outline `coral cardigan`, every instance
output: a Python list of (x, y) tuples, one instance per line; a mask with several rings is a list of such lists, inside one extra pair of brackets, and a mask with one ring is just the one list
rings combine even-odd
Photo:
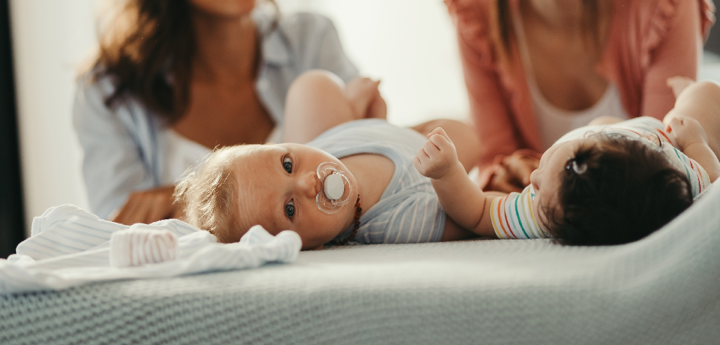
[[(695, 79), (702, 54), (702, 45), (714, 21), (714, 7), (711, 0), (615, 0), (611, 28), (603, 57), (597, 67), (599, 73), (618, 87), (623, 105), (630, 117), (650, 116), (660, 119), (674, 106), (674, 95), (666, 83), (667, 77), (684, 76)], [(535, 113), (517, 43), (511, 43), (511, 57), (508, 64), (499, 64), (489, 25), (492, 7), (498, 0), (444, 0), (456, 27), (465, 80), (469, 97), (471, 116), (482, 143), (480, 162), (480, 186), (485, 187), (501, 158), (520, 149), (529, 149), (535, 152), (544, 152)], [(518, 10), (519, 0), (509, 0), (513, 10)]]

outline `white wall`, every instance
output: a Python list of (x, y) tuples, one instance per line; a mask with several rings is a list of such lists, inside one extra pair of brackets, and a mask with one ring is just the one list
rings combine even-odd
[(93, 18), (97, 0), (11, 0), (10, 5), (19, 121), (20, 147), (25, 208), (26, 230), (29, 231), (32, 218), (41, 214), (49, 207), (70, 202), (86, 208), (87, 203), (80, 173), (80, 150), (72, 129), (71, 112), (76, 68), (96, 40)]
[[(26, 221), (28, 232), (33, 217), (38, 216), (49, 207), (66, 203), (88, 207), (80, 172), (81, 153), (72, 129), (71, 114), (76, 69), (96, 42), (95, 19), (100, 0), (10, 0), (18, 101), (22, 168), (23, 172)], [(400, 125), (408, 125), (439, 117), (463, 118), (467, 112), (466, 97), (451, 22), (441, 0), (278, 0), (283, 11), (312, 10), (326, 14), (334, 20), (346, 50), (363, 73), (382, 80), (381, 89), (388, 103), (390, 121)]]
[(453, 26), (442, 0), (278, 0), (283, 11), (308, 10), (324, 14), (333, 19), (337, 28), (346, 51), (364, 74), (381, 79), (381, 90), (388, 102), (389, 120), (397, 125), (409, 125), (440, 117), (465, 118), (468, 111), (466, 90), (463, 83)]

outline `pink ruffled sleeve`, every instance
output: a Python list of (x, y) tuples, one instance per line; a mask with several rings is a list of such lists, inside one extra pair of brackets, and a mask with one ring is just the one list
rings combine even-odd
[(662, 119), (667, 112), (673, 108), (675, 99), (671, 89), (667, 85), (667, 79), (674, 76), (683, 76), (693, 79), (697, 79), (698, 63), (701, 59), (702, 46), (714, 21), (714, 5), (708, 0), (648, 0), (653, 6), (651, 14), (640, 49), (640, 66), (645, 72), (642, 90), (643, 95), (641, 109), (641, 115)]

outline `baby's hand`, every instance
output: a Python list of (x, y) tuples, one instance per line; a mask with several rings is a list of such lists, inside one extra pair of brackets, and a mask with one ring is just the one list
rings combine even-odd
[(432, 131), (427, 136), (429, 139), (421, 149), (419, 149), (418, 153), (414, 159), (414, 165), (421, 174), (432, 179), (440, 179), (451, 171), (453, 167), (457, 166), (459, 163), (455, 146), (446, 133), (440, 126)]
[(708, 142), (707, 136), (701, 124), (696, 119), (681, 115), (675, 115), (669, 122), (666, 127), (666, 131), (674, 135), (677, 141), (680, 150), (683, 151), (689, 146), (696, 143), (702, 143), (707, 144)]

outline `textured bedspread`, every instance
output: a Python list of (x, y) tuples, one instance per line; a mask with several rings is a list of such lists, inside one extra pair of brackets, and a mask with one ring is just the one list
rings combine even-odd
[(544, 240), (520, 241), (473, 241), (412, 245), (373, 245), (344, 247), (314, 252), (302, 252), (293, 265), (269, 265), (256, 270), (210, 273), (178, 278), (97, 283), (56, 292), (37, 292), (0, 296), (0, 344), (178, 343), (183, 344), (450, 344), (470, 343), (487, 344), (714, 344), (720, 341), (720, 188), (715, 188), (669, 225), (642, 241), (622, 246), (582, 248), (555, 246)]

